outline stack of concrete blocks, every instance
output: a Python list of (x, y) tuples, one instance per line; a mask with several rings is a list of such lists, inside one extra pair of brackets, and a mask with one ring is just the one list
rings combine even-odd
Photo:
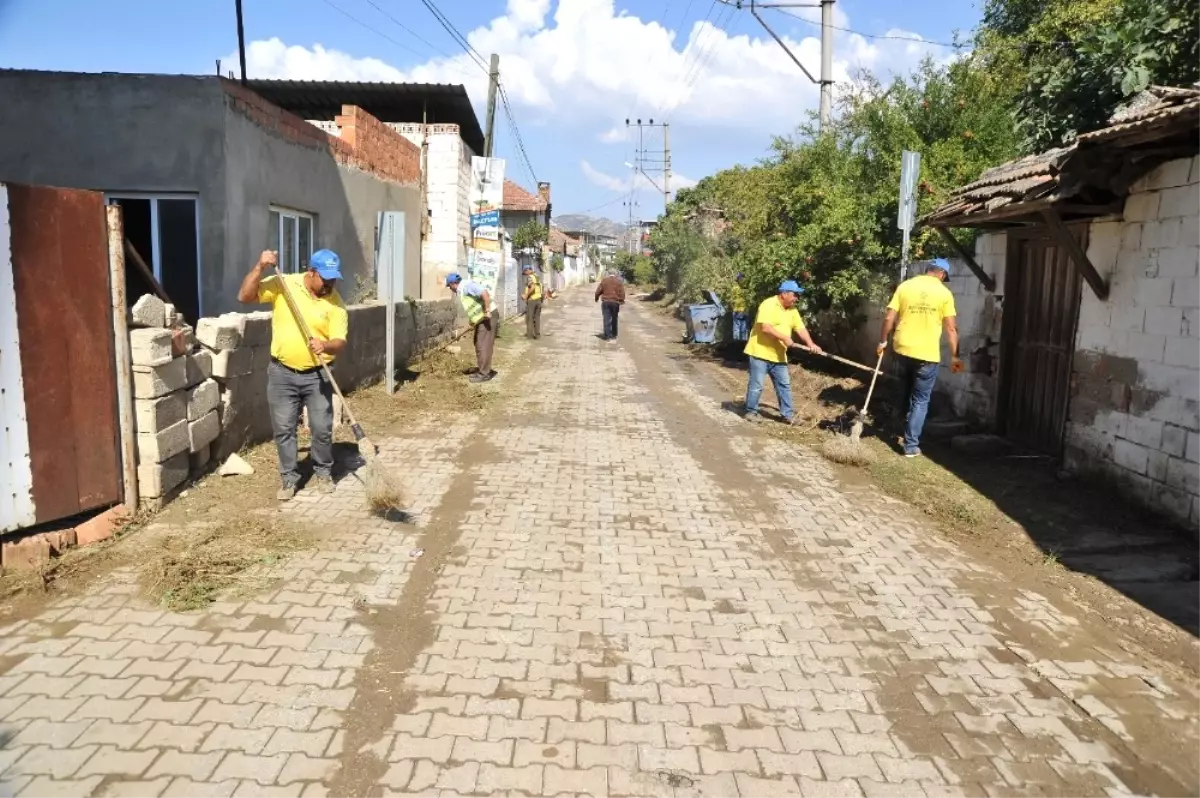
[[(140, 326), (130, 330), (137, 444), (139, 493), (144, 505), (159, 506), (185, 481), (192, 470), (204, 468), (208, 462), (209, 446), (220, 430), (217, 409), (219, 394), (216, 383), (211, 380), (211, 360), (202, 353), (174, 356), (172, 349), (173, 330), (164, 326)], [(133, 323), (166, 322), (165, 308), (161, 302), (143, 297), (135, 307)]]
[(202, 319), (197, 323), (196, 338), (203, 351), (209, 352), (213, 362), (212, 375), (220, 388), (219, 413), (219, 435), (214, 443), (212, 454), (222, 460), (247, 445), (267, 439), (272, 433), (266, 393), (267, 372), (270, 360), (271, 315), (268, 311), (247, 314), (228, 313), (219, 317)]

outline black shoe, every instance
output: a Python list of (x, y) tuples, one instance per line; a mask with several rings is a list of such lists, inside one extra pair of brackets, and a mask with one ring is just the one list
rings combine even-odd
[(482, 383), (487, 381), (491, 379), (491, 375), (485, 375), (477, 373), (469, 376), (469, 383)]

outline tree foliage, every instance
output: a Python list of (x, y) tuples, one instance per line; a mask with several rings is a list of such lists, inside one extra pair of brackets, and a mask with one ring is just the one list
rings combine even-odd
[(549, 230), (546, 226), (535, 220), (529, 220), (517, 228), (512, 235), (512, 245), (514, 250), (534, 250), (539, 251), (548, 239)]

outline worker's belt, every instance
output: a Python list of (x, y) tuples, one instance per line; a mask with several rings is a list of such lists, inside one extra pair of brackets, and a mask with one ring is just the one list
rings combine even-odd
[(272, 357), (271, 362), (293, 373), (303, 375), (312, 373), (320, 370), (321, 366), (320, 365), (305, 369), (299, 369), (293, 368), (285, 364), (277, 358)]

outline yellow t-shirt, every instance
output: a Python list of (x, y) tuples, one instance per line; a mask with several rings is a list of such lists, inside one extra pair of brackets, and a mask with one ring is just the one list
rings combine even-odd
[(749, 340), (744, 350), (745, 355), (776, 363), (782, 363), (787, 361), (787, 347), (780, 341), (763, 332), (761, 328), (763, 324), (768, 324), (780, 332), (798, 333), (806, 329), (797, 308), (785, 309), (776, 295), (763, 301), (759, 306)]
[(893, 349), (899, 354), (926, 362), (941, 362), (940, 344), (944, 318), (957, 316), (953, 296), (943, 282), (930, 275), (920, 275), (904, 281), (897, 289), (888, 305), (888, 309), (898, 312), (898, 320), (893, 336)]
[(735, 284), (731, 290), (731, 310), (735, 313), (744, 313), (747, 308), (747, 302), (744, 289), (739, 285)]
[(537, 301), (543, 299), (543, 293), (540, 281), (536, 276), (531, 274), (526, 279), (526, 285), (529, 292), (527, 301)]
[[(318, 365), (299, 326), (294, 318), (274, 275), (261, 281), (258, 296), (258, 302), (272, 305), (272, 331), (271, 356), (291, 368), (305, 370)], [(336, 288), (328, 297), (314, 298), (303, 282), (304, 274), (284, 275), (290, 294), (314, 338), (324, 341), (346, 339), (348, 332), (348, 314)], [(322, 357), (326, 363), (333, 363), (334, 357), (326, 352)]]

